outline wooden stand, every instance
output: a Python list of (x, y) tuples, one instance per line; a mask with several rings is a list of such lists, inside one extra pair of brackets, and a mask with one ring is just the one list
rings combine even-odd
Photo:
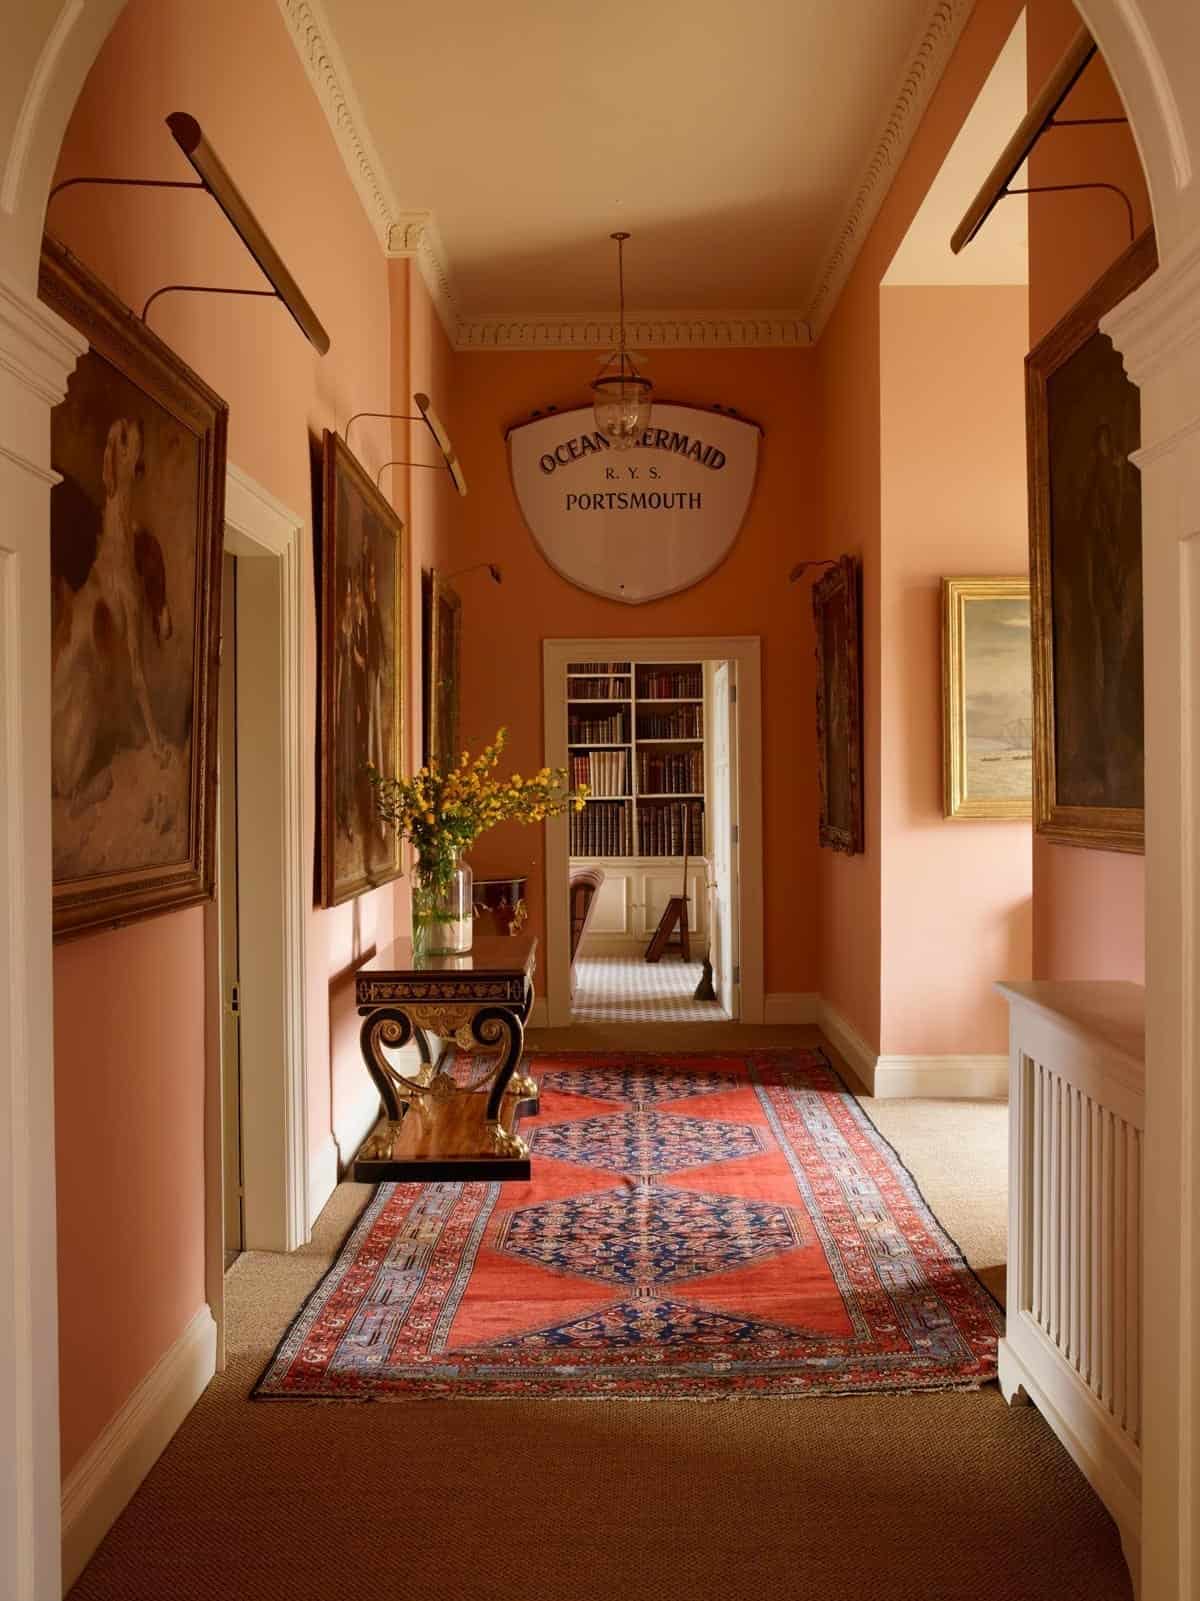
[(688, 896), (681, 895), (670, 898), (648, 946), (644, 958), (647, 963), (656, 963), (669, 948), (668, 942), (671, 934), (677, 923), (679, 928), (679, 940), (674, 948), (680, 950), (683, 962), (691, 962), (688, 915)]

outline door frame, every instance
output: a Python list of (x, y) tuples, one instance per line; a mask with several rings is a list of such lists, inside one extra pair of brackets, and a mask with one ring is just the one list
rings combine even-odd
[[(741, 982), (740, 1021), (751, 1024), (764, 1022), (764, 983), (761, 639), (757, 636), (672, 636), (664, 637), (553, 639), (543, 640), (544, 759), (550, 767), (569, 768), (566, 723), (563, 713), (567, 662), (576, 659), (626, 659), (632, 663), (670, 660), (729, 661), (736, 666), (737, 769), (735, 814), (739, 825), (739, 872), (735, 924), (740, 952)], [(572, 1023), (569, 942), (569, 819), (564, 816), (546, 822), (545, 925), (546, 1022), (549, 1027), (568, 1026)]]
[[(303, 635), (302, 624), (302, 519), (232, 464), (226, 479), (225, 550), (238, 559), (238, 613), (239, 837), (254, 846), (239, 852), (239, 924), (242, 1039), (242, 1130), (245, 1179), (245, 1249), (292, 1251), (309, 1240), (305, 989), (308, 889), (303, 823), (304, 748), (302, 738)], [(220, 956), (220, 908), (215, 898), (205, 909), (206, 981), (206, 1276), (209, 1302), (218, 1326), (218, 1361), (224, 1360), (221, 1022), (224, 987)]]

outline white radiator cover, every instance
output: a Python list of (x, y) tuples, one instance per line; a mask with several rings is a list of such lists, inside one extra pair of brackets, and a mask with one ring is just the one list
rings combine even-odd
[(1000, 1343), (999, 1378), (1008, 1401), (1027, 1399), (1036, 1404), (1109, 1510), (1119, 1529), (1136, 1590), (1139, 1576), (1141, 1485), (1142, 1170), (1144, 1115), (1144, 991), (1135, 984), (1094, 981), (1037, 981), (998, 985), (1010, 1002), (1010, 1181), (1006, 1335)]

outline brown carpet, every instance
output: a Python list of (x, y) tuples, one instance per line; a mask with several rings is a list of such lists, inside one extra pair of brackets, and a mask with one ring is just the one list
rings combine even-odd
[[(1007, 1408), (997, 1391), (861, 1398), (715, 1402), (483, 1402), (364, 1405), (249, 1402), (246, 1395), (300, 1301), (316, 1282), (369, 1191), (342, 1184), (322, 1216), (311, 1246), (289, 1258), (254, 1253), (239, 1259), (228, 1276), (229, 1368), (209, 1388), (72, 1591), (74, 1601), (302, 1601), (363, 1595), (395, 1601), (775, 1601), (1063, 1601), (1124, 1601), (1131, 1593), (1114, 1525), (1034, 1408)], [(913, 1171), (938, 1215), (977, 1268), (998, 1268), (1003, 1241), (1003, 1108), (990, 1103), (865, 1103)], [(654, 1030), (654, 1049), (733, 1043), (812, 1043), (812, 1031), (681, 1027)], [(591, 1030), (586, 1046), (621, 1050), (646, 1041), (634, 1029)], [(546, 1034), (535, 1042), (562, 1047), (563, 1036)]]

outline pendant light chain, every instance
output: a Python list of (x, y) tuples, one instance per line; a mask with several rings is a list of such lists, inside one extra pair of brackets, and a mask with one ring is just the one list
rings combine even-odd
[(618, 284), (619, 340), (618, 350), (608, 357), (598, 378), (591, 385), (594, 394), (593, 409), (597, 429), (615, 449), (626, 450), (636, 446), (650, 421), (652, 383), (639, 373), (626, 345), (623, 245), (630, 236), (628, 232), (614, 232), (609, 237), (618, 244)]

